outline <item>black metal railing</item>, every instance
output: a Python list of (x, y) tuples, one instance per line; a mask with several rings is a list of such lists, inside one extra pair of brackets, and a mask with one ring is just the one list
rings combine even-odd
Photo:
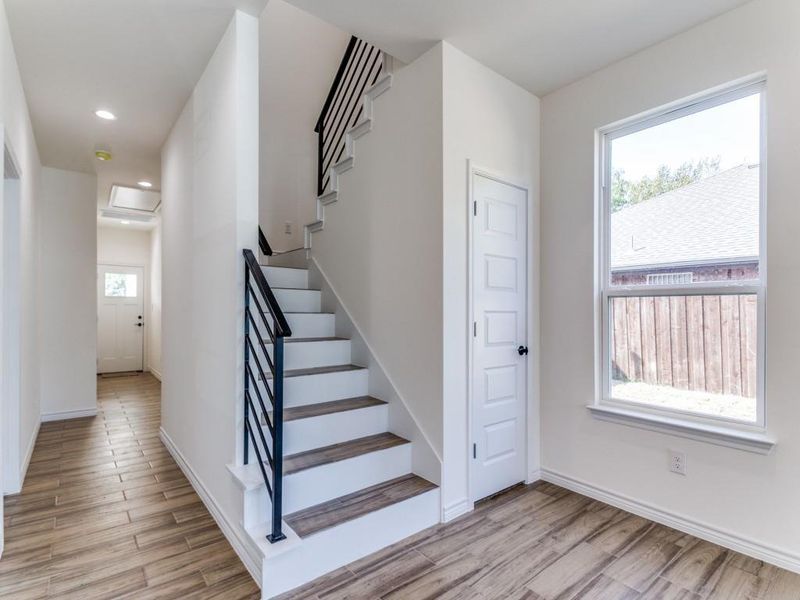
[(272, 543), (285, 539), (282, 529), (283, 421), (284, 337), (291, 337), (291, 330), (253, 251), (245, 248), (243, 254), (245, 263), (244, 332), (244, 464), (249, 464), (251, 448), (259, 465), (271, 503), (271, 532), (266, 538)]
[(363, 95), (367, 87), (375, 83), (383, 70), (383, 59), (381, 51), (367, 42), (353, 36), (347, 47), (314, 129), (318, 136), (318, 194), (324, 193), (329, 181), (329, 169), (341, 159), (345, 149), (345, 133), (359, 121), (363, 110)]

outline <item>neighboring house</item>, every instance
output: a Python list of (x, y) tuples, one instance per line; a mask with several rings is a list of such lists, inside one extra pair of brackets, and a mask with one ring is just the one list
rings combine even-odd
[(759, 190), (759, 165), (741, 165), (702, 180), (625, 208), (611, 215), (612, 239), (615, 243), (609, 252), (613, 284), (682, 284), (691, 282), (752, 279), (757, 275)]

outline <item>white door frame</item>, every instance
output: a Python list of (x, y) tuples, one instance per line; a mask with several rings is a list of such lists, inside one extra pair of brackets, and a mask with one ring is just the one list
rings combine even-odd
[[(147, 334), (149, 318), (149, 289), (147, 280), (149, 276), (147, 266), (140, 263), (115, 261), (113, 262), (98, 262), (96, 266), (96, 274), (100, 267), (115, 267), (138, 268), (142, 268), (142, 294), (144, 325), (143, 323), (142, 348), (142, 364), (141, 371), (145, 373), (148, 360), (147, 350), (148, 350), (147, 340), (148, 334)], [(96, 317), (96, 338), (99, 330), (99, 307)], [(99, 375), (99, 357), (96, 356), (96, 370)]]
[(467, 293), (468, 303), (466, 329), (468, 342), (467, 347), (467, 446), (465, 450), (468, 462), (467, 477), (468, 496), (471, 508), (479, 498), (475, 498), (473, 480), (473, 450), (474, 438), (473, 425), (474, 393), (472, 380), (474, 363), (474, 338), (472, 330), (475, 319), (473, 282), (474, 278), (474, 262), (473, 258), (474, 246), (474, 177), (478, 175), (519, 189), (525, 192), (527, 222), (525, 227), (526, 235), (526, 325), (529, 352), (526, 363), (525, 412), (523, 419), (525, 426), (525, 482), (529, 483), (531, 452), (531, 420), (532, 400), (530, 392), (534, 374), (533, 366), (538, 359), (538, 343), (534, 343), (533, 332), (531, 286), (532, 235), (530, 229), (530, 222), (533, 212), (529, 184), (520, 180), (480, 166), (468, 158), (467, 163), (467, 200), (466, 205), (468, 226), (467, 239)]
[[(2, 486), (5, 494), (18, 494), (22, 487), (22, 478), (30, 458), (35, 440), (34, 435), (28, 450), (22, 455), (20, 434), (21, 388), (20, 356), (21, 352), (21, 263), (19, 230), (21, 223), (21, 172), (17, 158), (4, 128), (0, 127), (3, 142), (2, 149), (3, 153), (2, 202), (0, 213), (2, 226), (0, 237), (0, 268), (2, 272), (0, 291), (2, 290), (0, 325), (2, 348), (0, 352), (2, 376), (2, 451), (3, 469)], [(10, 186), (16, 187), (14, 197), (5, 197)], [(14, 222), (6, 224), (5, 217), (10, 217)], [(9, 202), (16, 202), (10, 207)]]

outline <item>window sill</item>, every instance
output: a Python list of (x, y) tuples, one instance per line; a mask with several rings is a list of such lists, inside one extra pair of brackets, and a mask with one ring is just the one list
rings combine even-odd
[(601, 420), (673, 435), (755, 453), (766, 455), (770, 453), (777, 442), (764, 434), (747, 432), (728, 427), (711, 425), (673, 417), (649, 414), (638, 411), (615, 407), (594, 405), (586, 406), (594, 417)]

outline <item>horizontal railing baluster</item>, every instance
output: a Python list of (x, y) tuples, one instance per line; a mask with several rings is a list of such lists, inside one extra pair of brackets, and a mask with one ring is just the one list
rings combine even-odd
[[(272, 453), (269, 450), (269, 446), (263, 432), (263, 430), (260, 426), (257, 427), (258, 431), (266, 457), (266, 462), (270, 465), (271, 469), (274, 465), (274, 461)], [(247, 398), (250, 404), (250, 407), (253, 412), (256, 412), (256, 408), (252, 401), (252, 399), (248, 394)]]

